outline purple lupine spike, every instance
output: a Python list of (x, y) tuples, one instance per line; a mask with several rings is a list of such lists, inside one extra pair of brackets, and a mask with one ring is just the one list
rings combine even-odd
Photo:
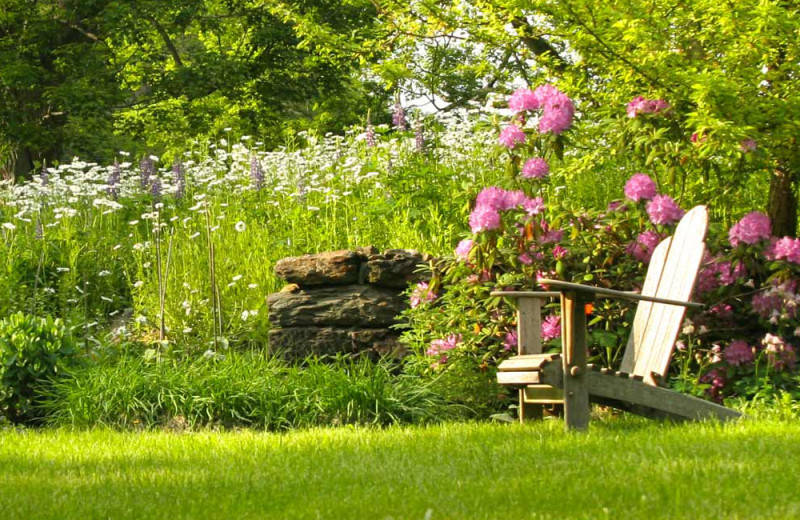
[(264, 182), (264, 173), (260, 162), (256, 154), (253, 154), (251, 158), (250, 171), (251, 181), (251, 185), (257, 191), (262, 189)]
[(48, 185), (49, 183), (49, 175), (46, 166), (47, 165), (43, 163), (42, 169), (40, 175), (40, 181), (42, 186), (44, 187)]
[(113, 169), (109, 177), (107, 182), (108, 186), (106, 191), (109, 197), (113, 199), (117, 198), (119, 194), (119, 190), (118, 186), (121, 179), (121, 173), (119, 163), (115, 158)]
[(154, 203), (159, 202), (161, 197), (161, 189), (162, 187), (160, 179), (156, 177), (154, 177), (150, 186), (150, 194), (152, 195)]
[(176, 199), (182, 199), (185, 193), (185, 186), (186, 182), (185, 177), (185, 173), (182, 162), (179, 160), (172, 166), (173, 177), (176, 184), (176, 188), (175, 195)]
[(374, 127), (371, 122), (370, 112), (368, 111), (367, 117), (367, 121), (365, 131), (365, 139), (367, 147), (372, 148), (376, 146), (376, 138), (375, 131)]
[(393, 124), (396, 129), (400, 131), (405, 131), (407, 128), (407, 124), (404, 110), (399, 100), (399, 96), (398, 96), (395, 103), (394, 111), (392, 117)]
[(37, 240), (42, 240), (44, 236), (42, 223), (40, 217), (37, 217), (36, 225), (35, 230), (35, 234), (34, 238)]
[(425, 150), (425, 141), (424, 128), (423, 124), (421, 120), (419, 120), (416, 125), (415, 130), (415, 148), (418, 153), (423, 153)]
[(154, 175), (154, 165), (153, 161), (148, 157), (146, 157), (141, 160), (140, 165), (141, 187), (143, 191), (147, 192), (148, 188), (150, 188), (151, 177)]

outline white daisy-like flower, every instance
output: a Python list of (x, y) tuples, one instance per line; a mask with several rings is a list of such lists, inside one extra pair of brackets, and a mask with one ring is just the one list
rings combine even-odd
[(244, 221), (240, 221), (235, 224), (235, 229), (237, 232), (241, 232), (245, 231), (246, 227), (246, 225)]

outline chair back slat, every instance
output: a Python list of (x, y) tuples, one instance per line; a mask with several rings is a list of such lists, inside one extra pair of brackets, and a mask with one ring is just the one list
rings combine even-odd
[[(654, 251), (642, 291), (643, 295), (686, 301), (690, 300), (704, 251), (704, 240), (708, 225), (708, 214), (705, 206), (698, 206), (691, 210), (681, 219), (672, 238), (664, 240)], [(641, 376), (650, 384), (658, 384), (653, 375), (662, 376), (666, 374), (685, 312), (685, 307), (657, 303), (641, 302), (637, 309), (630, 338), (624, 355), (621, 370)]]

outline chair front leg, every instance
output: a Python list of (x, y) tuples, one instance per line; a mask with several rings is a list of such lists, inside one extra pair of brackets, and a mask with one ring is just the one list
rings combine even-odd
[[(538, 298), (523, 298), (518, 301), (517, 320), (517, 351), (518, 355), (533, 354), (538, 354), (542, 353), (541, 330), (541, 312), (542, 300)], [(524, 423), (526, 420), (539, 419), (543, 417), (544, 406), (539, 404), (525, 403), (525, 389), (520, 389), (518, 394), (519, 404), (518, 413), (520, 422)]]
[(587, 326), (585, 310), (585, 305), (591, 301), (591, 295), (581, 292), (565, 291), (561, 294), (563, 362), (564, 381), (563, 386), (564, 394), (565, 424), (566, 430), (587, 430), (589, 425), (590, 409), (587, 373)]

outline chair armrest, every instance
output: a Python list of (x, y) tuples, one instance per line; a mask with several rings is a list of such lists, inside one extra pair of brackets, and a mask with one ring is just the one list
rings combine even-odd
[(584, 285), (576, 283), (562, 281), (542, 278), (537, 280), (540, 284), (560, 289), (564, 291), (570, 291), (604, 297), (644, 301), (680, 306), (691, 308), (704, 308), (703, 304), (691, 302), (653, 297), (631, 292), (614, 290)]
[(544, 299), (561, 296), (561, 292), (551, 291), (492, 291), (489, 296), (513, 298), (529, 298)]

